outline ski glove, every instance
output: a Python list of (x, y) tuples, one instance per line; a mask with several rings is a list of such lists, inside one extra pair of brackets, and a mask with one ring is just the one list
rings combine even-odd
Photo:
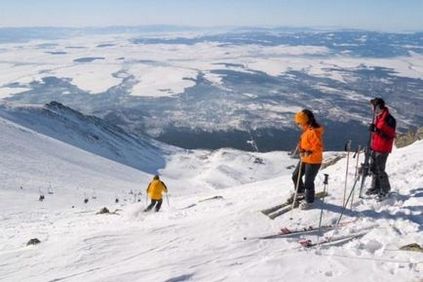
[(300, 150), (301, 157), (302, 156), (308, 156), (312, 154), (314, 152), (307, 150)]
[(371, 125), (370, 123), (368, 130), (371, 132), (375, 132), (376, 134), (379, 130), (376, 126), (376, 125), (372, 123)]

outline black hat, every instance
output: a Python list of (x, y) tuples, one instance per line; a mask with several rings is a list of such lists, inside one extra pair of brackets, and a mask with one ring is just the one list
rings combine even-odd
[(384, 108), (385, 106), (385, 102), (382, 98), (378, 97), (371, 99), (370, 102), (372, 105), (376, 107), (376, 106), (380, 106), (380, 108)]

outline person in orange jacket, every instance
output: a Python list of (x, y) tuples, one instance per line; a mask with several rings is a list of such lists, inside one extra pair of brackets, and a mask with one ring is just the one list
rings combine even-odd
[[(315, 189), (314, 180), (320, 168), (323, 158), (323, 134), (324, 130), (323, 127), (316, 122), (314, 115), (309, 109), (305, 109), (295, 114), (295, 123), (303, 130), (299, 140), (298, 147), (301, 160), (296, 167), (292, 175), (292, 179), (294, 183), (295, 188), (298, 180), (297, 200), (301, 200), (300, 205), (300, 209), (307, 209), (312, 208), (312, 205), (315, 199)], [(290, 197), (292, 202), (295, 194), (295, 193)], [(304, 183), (302, 179), (305, 175)]]
[(152, 180), (149, 184), (147, 190), (146, 190), (148, 195), (151, 200), (151, 202), (149, 206), (143, 211), (146, 212), (150, 210), (154, 207), (155, 207), (155, 211), (158, 212), (159, 211), (162, 204), (162, 196), (163, 192), (167, 193), (167, 188), (164, 182), (160, 180), (159, 176), (155, 175)]

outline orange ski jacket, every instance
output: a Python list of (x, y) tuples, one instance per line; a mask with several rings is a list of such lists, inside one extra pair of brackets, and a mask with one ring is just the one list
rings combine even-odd
[(303, 132), (301, 136), (298, 144), (300, 152), (302, 162), (308, 164), (321, 164), (323, 160), (323, 134), (324, 130), (323, 127), (313, 128), (308, 126), (303, 128)]

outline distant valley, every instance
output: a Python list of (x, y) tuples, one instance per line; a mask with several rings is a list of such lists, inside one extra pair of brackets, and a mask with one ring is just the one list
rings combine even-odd
[[(311, 108), (326, 129), (325, 140), (327, 150), (342, 150), (347, 139), (352, 139), (354, 146), (367, 143), (367, 126), (371, 118), (369, 99), (376, 96), (384, 97), (397, 119), (400, 131), (423, 126), (423, 116), (421, 111), (423, 96), (423, 33), (383, 33), (354, 30), (343, 31), (272, 29), (244, 29), (210, 30), (164, 27), (155, 29), (137, 28), (122, 30), (115, 28), (98, 30), (92, 29), (38, 29), (38, 37), (30, 30), (21, 29), (12, 36), (4, 36), (0, 46), (0, 97), (3, 101), (21, 104), (42, 104), (57, 101), (85, 113), (100, 117), (139, 135), (146, 134), (161, 141), (181, 147), (213, 149), (228, 147), (254, 151), (291, 150), (295, 145), (299, 132), (292, 121), (294, 113), (304, 108)], [(0, 34), (11, 34), (12, 30), (0, 29)]]

